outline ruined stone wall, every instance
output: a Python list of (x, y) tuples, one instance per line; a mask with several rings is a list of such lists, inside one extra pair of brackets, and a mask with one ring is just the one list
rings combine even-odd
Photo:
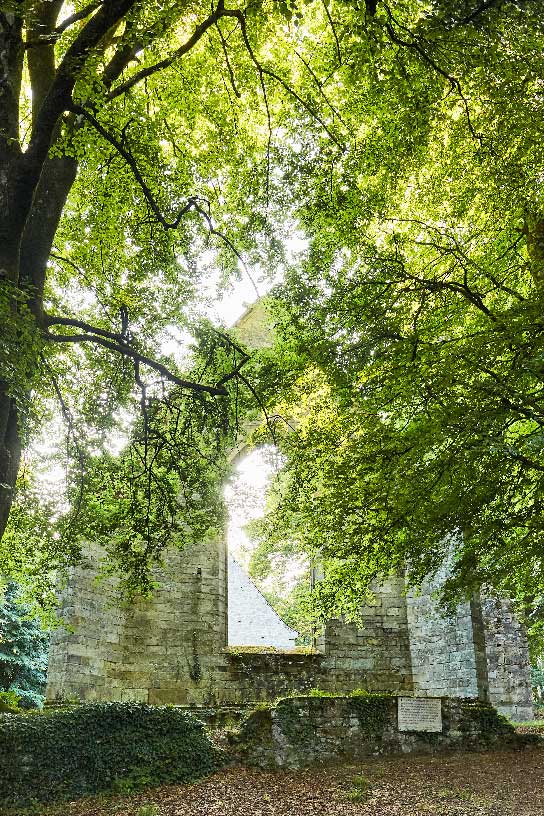
[(159, 585), (152, 599), (120, 607), (113, 579), (97, 584), (94, 579), (99, 552), (91, 550), (88, 569), (79, 567), (73, 571), (61, 598), (61, 615), (73, 632), (60, 627), (53, 635), (50, 650), (47, 697), (51, 701), (59, 699), (140, 701), (155, 704), (175, 703), (184, 704), (199, 703), (210, 697), (217, 659), (227, 642), (226, 618), (226, 550), (224, 540), (215, 540), (182, 551), (170, 550), (166, 566), (155, 574)]
[(124, 614), (117, 604), (113, 603), (115, 593), (112, 581), (107, 579), (99, 588), (94, 580), (102, 552), (98, 547), (87, 545), (83, 554), (84, 558), (82, 565), (71, 569), (65, 586), (59, 596), (59, 615), (65, 625), (53, 631), (50, 643), (48, 665), (48, 681), (46, 695), (48, 700), (60, 699), (93, 700), (108, 699), (109, 691), (106, 687), (106, 664), (109, 657), (120, 656), (120, 641)]
[(356, 761), (378, 754), (433, 753), (455, 750), (479, 750), (497, 745), (509, 744), (522, 746), (525, 742), (524, 737), (516, 735), (512, 726), (499, 717), (490, 705), (476, 700), (443, 698), (440, 702), (442, 729), (434, 733), (428, 733), (423, 730), (400, 731), (398, 726), (396, 697), (355, 697), (346, 698), (304, 697), (282, 700), (266, 709), (253, 712), (245, 721), (234, 744), (242, 762), (264, 768), (299, 768), (319, 763), (343, 760)]
[(292, 694), (305, 694), (312, 689), (337, 694), (347, 694), (357, 689), (374, 689), (382, 691), (396, 690), (411, 691), (409, 675), (400, 675), (396, 667), (385, 666), (379, 655), (369, 657), (365, 646), (365, 657), (359, 657), (356, 650), (340, 658), (321, 653), (308, 654), (292, 652), (256, 653), (232, 650), (225, 654), (223, 665), (218, 665), (217, 686), (217, 702), (224, 704), (244, 703), (250, 701), (269, 701)]
[(226, 548), (221, 540), (180, 552), (175, 549), (168, 554), (168, 566), (156, 575), (160, 585), (152, 599), (119, 609), (112, 580), (97, 585), (93, 578), (98, 552), (94, 551), (89, 569), (76, 568), (63, 595), (61, 614), (73, 630), (58, 629), (52, 638), (47, 699), (110, 700), (135, 700), (156, 704), (203, 705), (228, 704), (267, 700), (316, 688), (341, 695), (358, 688), (431, 696), (478, 697), (492, 701), (503, 712), (522, 720), (532, 717), (527, 647), (524, 633), (507, 602), (476, 598), (469, 604), (462, 604), (452, 618), (445, 617), (432, 597), (429, 585), (421, 593), (405, 592), (403, 578), (392, 579), (375, 591), (374, 602), (362, 608), (363, 626), (333, 620), (327, 623), (318, 654), (229, 652), (224, 649), (227, 643)]
[(414, 694), (425, 696), (448, 695), (462, 697), (477, 697), (491, 702), (502, 713), (519, 720), (532, 719), (533, 714), (528, 647), (525, 630), (514, 613), (511, 602), (475, 594), (470, 602), (460, 604), (452, 616), (445, 615), (434, 598), (434, 592), (446, 573), (445, 569), (442, 575), (432, 582), (428, 582), (418, 591), (410, 590), (407, 595), (407, 617), (413, 677)]
[(362, 626), (337, 620), (329, 621), (326, 626), (324, 636), (319, 645), (327, 659), (330, 669), (335, 672), (336, 682), (341, 684), (344, 674), (346, 687), (351, 687), (351, 677), (355, 671), (359, 679), (359, 686), (371, 690), (410, 691), (413, 687), (407, 616), (407, 608), (403, 578), (390, 578), (382, 586), (374, 588), (374, 599), (361, 609)]
[(400, 580), (391, 581), (376, 594), (374, 605), (363, 608), (364, 628), (333, 620), (327, 625), (321, 654), (273, 653), (260, 654), (225, 651), (227, 614), (225, 549), (223, 541), (188, 550), (168, 553), (168, 567), (156, 575), (160, 585), (152, 599), (119, 609), (112, 580), (97, 585), (93, 578), (98, 554), (95, 550), (89, 568), (74, 570), (62, 599), (61, 614), (74, 631), (57, 630), (52, 639), (47, 699), (110, 700), (135, 700), (156, 704), (223, 704), (265, 700), (314, 688), (343, 694), (357, 688), (411, 691), (406, 605)]
[(525, 630), (515, 615), (510, 600), (484, 597), (481, 600), (481, 613), (485, 643), (488, 692), (489, 701), (502, 713), (506, 714), (516, 720), (532, 719), (533, 715), (532, 692), (530, 682), (530, 666), (527, 639)]
[[(222, 660), (217, 667), (217, 702), (228, 705), (254, 701), (267, 701), (296, 692), (305, 693), (314, 688), (321, 688), (326, 673), (323, 654), (284, 653), (280, 652), (256, 653), (232, 650), (222, 656)], [(330, 683), (333, 676), (327, 678)]]
[(450, 696), (473, 697), (483, 696), (479, 681), (474, 643), (474, 636), (471, 603), (462, 603), (451, 617), (445, 616), (431, 596), (434, 585), (428, 584), (418, 591), (410, 590), (407, 595), (407, 619), (409, 636), (414, 692), (421, 696)]
[(411, 691), (411, 682), (405, 604), (400, 593), (401, 581), (389, 582), (373, 606), (363, 609), (364, 629), (333, 620), (327, 625), (322, 653), (250, 653), (226, 649), (226, 584), (222, 546), (207, 548), (207, 562), (199, 550), (169, 553), (167, 569), (157, 576), (161, 583), (153, 599), (122, 609), (116, 608), (112, 582), (95, 585), (92, 570), (75, 570), (63, 598), (62, 613), (74, 632), (59, 629), (52, 639), (47, 697), (51, 702), (56, 699), (144, 701), (151, 704), (214, 705), (266, 700), (314, 688), (344, 694), (358, 688), (388, 691)]

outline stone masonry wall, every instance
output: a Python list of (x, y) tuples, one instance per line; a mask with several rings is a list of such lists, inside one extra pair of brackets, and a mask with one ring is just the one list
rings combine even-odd
[(452, 618), (444, 618), (427, 588), (421, 594), (405, 593), (402, 578), (392, 579), (375, 591), (374, 604), (363, 607), (363, 627), (337, 620), (327, 623), (319, 654), (227, 652), (226, 552), (223, 540), (184, 551), (169, 552), (167, 567), (158, 574), (159, 587), (152, 599), (119, 609), (112, 580), (97, 585), (92, 576), (100, 553), (93, 551), (89, 569), (76, 568), (62, 597), (62, 615), (73, 631), (61, 629), (54, 633), (51, 646), (47, 698), (52, 701), (58, 699), (143, 701), (152, 704), (206, 705), (241, 703), (271, 699), (316, 688), (341, 695), (359, 689), (431, 696), (442, 695), (489, 698), (500, 710), (522, 720), (532, 717), (526, 638), (507, 603), (475, 598), (472, 603), (461, 606)]
[(70, 570), (66, 587), (61, 592), (59, 598), (60, 605), (59, 614), (69, 628), (60, 627), (51, 634), (48, 664), (48, 681), (46, 695), (48, 700), (65, 699), (91, 700), (109, 699), (106, 687), (106, 658), (118, 650), (124, 614), (117, 605), (107, 603), (113, 599), (114, 589), (111, 581), (105, 581), (99, 590), (94, 581), (96, 567), (101, 555), (99, 548), (88, 546), (84, 554), (86, 563)]
[(361, 609), (362, 626), (337, 620), (329, 621), (326, 626), (324, 636), (319, 646), (327, 659), (329, 667), (335, 671), (337, 684), (345, 673), (346, 686), (351, 686), (351, 676), (355, 671), (359, 679), (359, 686), (369, 690), (410, 691), (413, 687), (406, 601), (403, 578), (397, 577), (387, 580), (383, 585), (374, 588), (374, 600)]
[(471, 604), (462, 603), (451, 617), (446, 617), (431, 596), (433, 587), (428, 584), (417, 591), (409, 590), (407, 597), (407, 616), (414, 692), (421, 696), (449, 696), (476, 697), (480, 696), (476, 659)]
[(445, 569), (440, 577), (423, 585), (418, 592), (410, 590), (407, 595), (407, 616), (413, 678), (413, 690), (416, 695), (425, 696), (448, 695), (462, 697), (477, 697), (491, 702), (501, 712), (519, 720), (533, 719), (533, 714), (528, 647), (525, 630), (514, 614), (511, 602), (494, 598), (484, 598), (477, 592), (469, 602), (459, 605), (452, 616), (445, 615), (432, 595), (445, 574)]
[(511, 602), (507, 600), (482, 597), (481, 602), (481, 610), (486, 652), (486, 661), (489, 701), (501, 712), (517, 720), (533, 719), (532, 692), (530, 682), (530, 665), (526, 632), (514, 613)]
[(94, 583), (92, 564), (99, 556), (95, 551), (89, 569), (75, 569), (62, 599), (61, 614), (74, 631), (57, 630), (52, 639), (47, 699), (114, 700), (134, 700), (156, 704), (223, 704), (265, 700), (314, 688), (342, 694), (360, 688), (387, 691), (412, 690), (406, 612), (401, 580), (390, 581), (377, 594), (373, 605), (363, 608), (364, 628), (332, 620), (326, 628), (322, 654), (280, 653), (250, 654), (225, 651), (227, 636), (225, 550), (223, 542), (216, 542), (199, 549), (169, 552), (168, 566), (157, 575), (159, 586), (153, 598), (122, 609), (116, 608), (113, 582)]
[(93, 580), (100, 553), (95, 549), (89, 551), (89, 568), (79, 567), (73, 571), (61, 598), (61, 615), (73, 631), (60, 628), (53, 634), (50, 650), (47, 697), (51, 701), (60, 699), (141, 701), (153, 704), (199, 704), (211, 697), (217, 659), (226, 644), (226, 555), (224, 541), (218, 540), (182, 551), (173, 550), (168, 554), (167, 565), (156, 574), (159, 585), (152, 599), (119, 608), (112, 579), (98, 584)]
[(282, 700), (266, 709), (256, 710), (245, 719), (233, 746), (243, 762), (265, 768), (299, 768), (319, 763), (349, 759), (351, 763), (369, 756), (412, 752), (431, 753), (453, 750), (474, 750), (499, 744), (523, 742), (523, 738), (518, 738), (510, 724), (498, 716), (490, 705), (477, 700), (442, 698), (441, 703), (442, 731), (434, 733), (415, 731), (399, 731), (397, 719), (397, 698), (382, 696), (354, 697), (345, 698), (305, 697)]
[(304, 694), (313, 689), (335, 694), (347, 694), (357, 689), (377, 688), (381, 691), (390, 690), (395, 682), (401, 690), (409, 692), (410, 688), (406, 677), (400, 676), (398, 672), (384, 671), (384, 666), (377, 663), (373, 665), (371, 659), (355, 657), (338, 660), (321, 653), (309, 654), (290, 652), (250, 653), (231, 649), (224, 657), (224, 663), (218, 666), (217, 689), (217, 702), (224, 704), (244, 703), (250, 701), (270, 701), (283, 696), (295, 694)]

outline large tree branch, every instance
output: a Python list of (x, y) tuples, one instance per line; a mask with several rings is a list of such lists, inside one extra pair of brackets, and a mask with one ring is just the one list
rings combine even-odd
[(55, 30), (59, 35), (76, 23), (79, 22), (89, 16), (101, 6), (104, 0), (96, 0), (90, 3), (79, 11), (74, 13), (59, 24), (57, 26)]
[[(181, 378), (163, 364), (140, 353), (125, 341), (122, 335), (107, 331), (80, 320), (56, 316), (46, 316), (44, 320), (46, 326), (61, 325), (82, 329), (86, 334), (77, 334), (61, 335), (48, 332), (44, 333), (45, 338), (51, 342), (70, 343), (93, 343), (132, 359), (139, 364), (145, 365), (158, 372), (166, 379), (182, 388), (217, 396), (225, 396), (229, 395), (224, 384), (238, 375), (241, 365), (236, 366), (233, 372), (225, 376), (215, 385), (208, 385)], [(248, 357), (242, 364), (246, 362)]]
[(224, 7), (224, 0), (220, 0), (214, 12), (205, 20), (197, 26), (191, 37), (170, 55), (162, 60), (137, 72), (131, 77), (111, 90), (107, 98), (110, 101), (125, 93), (137, 84), (155, 73), (169, 67), (176, 61), (190, 51), (198, 42), (207, 30), (217, 22), (221, 17), (229, 14)]
[(3, 152), (4, 144), (11, 152), (19, 141), (19, 99), (23, 62), (22, 31), (23, 20), (14, 14), (0, 13), (0, 158), (0, 164), (3, 163)]
[(56, 72), (55, 78), (41, 106), (33, 131), (29, 146), (25, 156), (27, 168), (31, 176), (34, 175), (36, 183), (51, 143), (59, 119), (63, 112), (69, 109), (71, 104), (71, 95), (82, 67), (90, 55), (110, 29), (119, 23), (135, 4), (137, 0), (109, 0), (91, 18), (67, 50)]
[(182, 379), (159, 362), (139, 353), (130, 346), (111, 341), (98, 335), (82, 334), (60, 335), (45, 333), (45, 338), (50, 341), (64, 343), (84, 343), (88, 342), (98, 345), (132, 359), (158, 372), (166, 379), (182, 388), (209, 394), (213, 396), (227, 396), (228, 392), (224, 386), (215, 386), (207, 385), (188, 380)]
[(59, 325), (73, 328), (77, 328), (89, 333), (98, 335), (111, 340), (117, 343), (122, 343), (123, 339), (122, 335), (118, 333), (105, 330), (80, 320), (56, 315), (45, 315), (43, 321), (44, 327), (48, 328), (52, 326)]
[(50, 39), (64, 0), (52, 0), (52, 2), (39, 3), (30, 16), (27, 39), (36, 46), (28, 50), (27, 60), (32, 93), (32, 123), (36, 123), (41, 106), (55, 78), (55, 55), (53, 43)]
[(242, 257), (228, 237), (214, 226), (210, 212), (203, 207), (202, 203), (209, 207), (209, 201), (193, 196), (189, 197), (186, 204), (181, 208), (173, 220), (167, 219), (162, 212), (149, 186), (145, 180), (133, 156), (121, 141), (107, 130), (102, 125), (91, 112), (80, 106), (72, 105), (73, 112), (85, 118), (103, 138), (111, 144), (126, 162), (143, 192), (146, 199), (157, 221), (167, 230), (174, 230), (178, 228), (182, 219), (188, 212), (193, 211), (201, 215), (206, 222), (210, 235), (218, 237), (230, 249), (240, 262), (258, 297), (260, 294), (252, 277)]
[(180, 210), (173, 221), (169, 221), (163, 214), (152, 192), (139, 169), (137, 164), (132, 155), (122, 142), (107, 130), (102, 125), (90, 111), (81, 106), (71, 104), (71, 110), (86, 119), (101, 136), (114, 147), (117, 152), (126, 162), (142, 190), (151, 209), (158, 222), (166, 229), (177, 229), (184, 215), (195, 207), (195, 199), (189, 198), (187, 202)]
[[(45, 45), (54, 45), (65, 31), (73, 25), (89, 16), (102, 5), (103, 0), (96, 0), (79, 11), (74, 13), (50, 30), (46, 32), (42, 30), (35, 31), (33, 27), (29, 27), (27, 38), (24, 44), (26, 49), (31, 49)], [(64, 1), (60, 0), (60, 6)]]

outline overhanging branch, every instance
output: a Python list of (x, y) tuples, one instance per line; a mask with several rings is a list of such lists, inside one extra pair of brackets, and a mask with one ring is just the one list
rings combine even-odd
[[(178, 228), (184, 215), (192, 210), (202, 216), (206, 222), (210, 235), (218, 237), (234, 254), (242, 266), (258, 297), (261, 295), (241, 255), (227, 236), (215, 228), (209, 209), (209, 202), (204, 198), (193, 196), (188, 197), (186, 204), (180, 209), (173, 220), (168, 220), (162, 212), (149, 186), (145, 180), (134, 158), (123, 142), (107, 130), (102, 125), (90, 111), (83, 107), (74, 105), (70, 110), (86, 119), (105, 140), (109, 142), (126, 162), (143, 192), (146, 200), (156, 219), (167, 230), (173, 230)], [(201, 205), (205, 204), (208, 210)]]
[(216, 10), (205, 20), (201, 24), (197, 26), (191, 37), (170, 55), (156, 63), (141, 70), (125, 81), (111, 90), (106, 99), (110, 101), (125, 93), (137, 84), (155, 73), (171, 66), (174, 62), (187, 53), (195, 46), (207, 30), (216, 23), (220, 18), (226, 14), (224, 7), (224, 0), (219, 0)]
[(100, 346), (129, 358), (158, 372), (167, 380), (182, 388), (215, 396), (228, 396), (224, 383), (233, 377), (238, 375), (241, 365), (237, 366), (234, 371), (222, 378), (217, 385), (208, 385), (184, 379), (180, 377), (163, 364), (142, 354), (122, 340), (121, 336), (98, 328), (84, 322), (67, 318), (48, 317), (45, 322), (49, 325), (62, 325), (83, 328), (86, 333), (82, 334), (68, 334), (64, 335), (45, 332), (44, 336), (49, 342), (66, 343), (92, 343)]

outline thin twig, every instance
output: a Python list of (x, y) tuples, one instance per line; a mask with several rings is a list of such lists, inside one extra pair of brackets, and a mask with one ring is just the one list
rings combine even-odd
[(337, 35), (335, 26), (330, 13), (326, 0), (321, 0), (326, 13), (327, 18), (333, 34), (335, 40), (339, 64), (342, 65), (342, 56), (340, 47), (340, 43)]
[(229, 74), (231, 85), (234, 93), (239, 100), (241, 98), (241, 94), (238, 89), (236, 85), (235, 77), (234, 72), (231, 65), (228, 53), (227, 44), (222, 31), (220, 27), (218, 22), (216, 20), (215, 25), (218, 32), (220, 39), (225, 60)]

